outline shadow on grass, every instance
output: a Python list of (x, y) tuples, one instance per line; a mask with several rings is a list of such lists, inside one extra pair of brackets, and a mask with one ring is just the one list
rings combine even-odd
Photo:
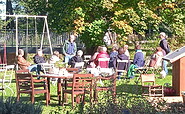
[(142, 91), (141, 90), (142, 86), (141, 85), (133, 84), (125, 83), (123, 83), (119, 85), (116, 87), (116, 90), (118, 95), (121, 94), (125, 93), (130, 94), (141, 95)]

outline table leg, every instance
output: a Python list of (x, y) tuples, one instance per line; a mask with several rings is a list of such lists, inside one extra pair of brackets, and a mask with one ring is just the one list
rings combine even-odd
[(48, 101), (50, 104), (50, 78), (48, 76), (47, 80), (48, 84)]
[(61, 104), (61, 78), (58, 78), (58, 84), (57, 82), (58, 86), (57, 84), (58, 88), (57, 87), (58, 91), (57, 89), (58, 94), (57, 92), (59, 102), (58, 102), (60, 106)]

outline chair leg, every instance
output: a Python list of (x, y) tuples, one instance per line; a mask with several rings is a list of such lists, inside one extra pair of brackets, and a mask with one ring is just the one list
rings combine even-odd
[(48, 91), (45, 95), (46, 99), (46, 106), (48, 106), (49, 102), (49, 98), (48, 100), (49, 96)]
[(95, 89), (94, 92), (94, 96), (93, 94), (94, 98), (94, 101), (97, 101), (98, 94), (97, 96), (98, 93)]
[(72, 106), (74, 109), (74, 95), (72, 93), (71, 97), (72, 101)]
[(34, 103), (34, 94), (31, 94), (31, 101), (33, 105)]
[(20, 93), (17, 93), (17, 101), (20, 101)]
[(62, 107), (64, 104), (64, 93), (62, 93)]

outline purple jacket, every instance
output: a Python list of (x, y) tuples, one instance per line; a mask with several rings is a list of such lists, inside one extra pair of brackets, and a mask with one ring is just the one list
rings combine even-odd
[(144, 59), (144, 55), (141, 50), (137, 50), (134, 56), (133, 64), (137, 66), (138, 67), (143, 67), (145, 62)]

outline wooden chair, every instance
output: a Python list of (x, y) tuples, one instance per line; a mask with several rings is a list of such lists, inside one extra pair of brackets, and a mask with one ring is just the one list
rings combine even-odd
[(163, 98), (164, 94), (164, 90), (162, 85), (156, 85), (155, 82), (155, 74), (141, 74), (142, 89), (142, 95), (155, 96), (162, 96)]
[[(98, 95), (98, 91), (108, 91), (106, 92), (110, 91), (112, 95), (113, 100), (115, 101), (116, 97), (116, 73), (115, 73), (110, 76), (108, 76), (104, 77), (100, 76), (97, 78), (96, 78), (94, 86), (94, 96), (93, 94), (94, 98), (94, 101), (97, 101)], [(98, 82), (99, 80), (104, 81), (109, 81), (109, 85), (98, 86)]]
[[(110, 59), (111, 58), (98, 58), (98, 65), (100, 68), (108, 68), (109, 63)], [(102, 67), (102, 66), (103, 66), (104, 67)]]
[(62, 98), (62, 103), (64, 106), (64, 97), (66, 101), (65, 93), (66, 94), (71, 94), (72, 104), (72, 106), (74, 106), (74, 102), (75, 96), (83, 95), (82, 97), (84, 102), (85, 96), (85, 94), (90, 94), (90, 98), (92, 101), (92, 92), (93, 78), (93, 74), (74, 74), (73, 79), (72, 88), (63, 87)]
[(12, 93), (13, 94), (14, 93), (11, 87), (10, 87), (12, 80), (12, 78), (15, 66), (13, 65), (8, 65), (4, 67), (6, 68), (2, 71), (4, 72), (2, 79), (0, 79), (0, 86), (1, 84), (0, 91), (1, 89), (4, 93), (5, 92), (6, 95), (6, 91), (4, 90), (9, 89)]
[(34, 98), (35, 94), (38, 94), (45, 93), (46, 101), (46, 105), (48, 105), (48, 94), (49, 96), (48, 92), (47, 79), (34, 79), (32, 74), (24, 72), (19, 71), (17, 72), (16, 73), (16, 80), (17, 96), (17, 101), (21, 100), (20, 99), (20, 95), (21, 93), (30, 94), (32, 104), (33, 102), (34, 104)]

